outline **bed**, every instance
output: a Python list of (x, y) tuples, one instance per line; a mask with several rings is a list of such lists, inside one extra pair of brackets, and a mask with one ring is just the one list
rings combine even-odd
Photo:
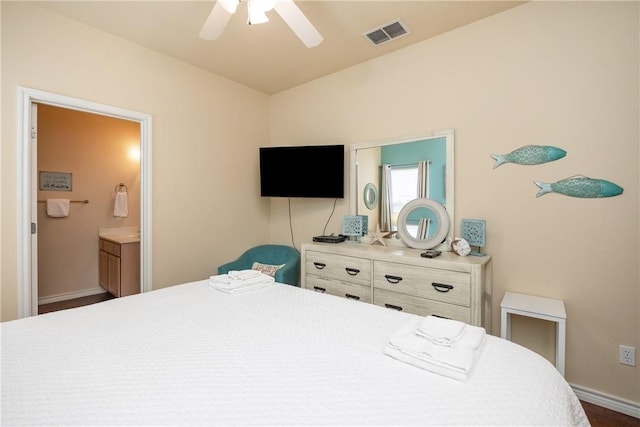
[(588, 425), (587, 417), (569, 385), (548, 361), (521, 346), (489, 335), (468, 381), (460, 381), (425, 371), (382, 354), (389, 337), (417, 316), (281, 284), (234, 296), (215, 290), (204, 280), (79, 308), (2, 323), (2, 425), (158, 425), (494, 425)]

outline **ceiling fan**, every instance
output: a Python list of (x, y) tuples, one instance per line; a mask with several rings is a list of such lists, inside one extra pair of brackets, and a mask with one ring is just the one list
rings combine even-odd
[[(305, 45), (310, 48), (319, 45), (323, 40), (322, 36), (313, 25), (292, 0), (247, 0), (248, 16), (248, 24), (250, 25), (268, 22), (266, 12), (272, 9), (276, 11)], [(231, 16), (236, 12), (238, 4), (243, 0), (217, 0), (211, 12), (203, 26), (200, 33), (200, 37), (207, 40), (214, 40), (220, 37)]]

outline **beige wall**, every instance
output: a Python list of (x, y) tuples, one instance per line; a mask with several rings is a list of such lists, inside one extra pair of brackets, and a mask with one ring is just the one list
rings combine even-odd
[[(271, 142), (278, 145), (360, 143), (448, 128), (455, 128), (455, 221), (459, 229), (460, 218), (484, 218), (487, 222), (487, 251), (494, 259), (493, 334), (500, 334), (499, 302), (506, 290), (564, 299), (568, 317), (566, 377), (572, 383), (635, 402), (640, 402), (640, 369), (618, 364), (618, 344), (640, 347), (639, 202), (639, 2), (532, 2), (394, 53), (271, 97)], [(608, 199), (576, 199), (552, 193), (537, 199), (534, 181), (553, 182), (578, 174), (610, 180), (624, 187), (624, 195)], [(556, 145), (569, 151), (565, 159), (539, 166), (504, 165), (493, 171), (492, 153), (506, 153), (526, 144)], [(331, 211), (331, 201), (295, 201), (292, 208), (297, 241), (308, 241), (321, 230)], [(287, 242), (289, 237), (286, 201), (272, 201), (272, 241)], [(515, 322), (514, 337), (533, 347), (553, 343), (544, 330), (540, 337), (530, 336), (523, 329), (537, 330), (524, 322)], [(348, 198), (341, 200), (326, 232), (339, 232), (341, 216), (348, 213)]]
[(1, 258), (2, 320), (9, 320), (17, 317), (16, 174), (16, 87), (23, 86), (149, 114), (153, 117), (152, 142), (152, 249), (153, 287), (158, 288), (207, 277), (215, 272), (218, 265), (229, 260), (230, 254), (238, 255), (245, 247), (268, 241), (269, 216), (268, 201), (259, 198), (258, 145), (268, 145), (269, 114), (268, 96), (139, 46), (54, 14), (26, 2), (0, 2), (2, 10), (2, 126), (1, 193), (2, 201)]
[[(88, 291), (101, 291), (98, 281), (98, 232), (100, 228), (121, 227), (138, 227), (140, 223), (140, 159), (130, 155), (130, 150), (140, 151), (140, 124), (136, 122), (45, 105), (38, 105), (38, 171), (72, 172), (72, 192), (38, 191), (38, 201), (50, 198), (64, 198), (74, 200), (89, 200), (89, 204), (71, 203), (69, 216), (64, 218), (52, 218), (46, 215), (46, 203), (38, 203), (38, 299)], [(128, 217), (115, 219), (113, 212), (116, 186), (123, 182), (127, 187)]]

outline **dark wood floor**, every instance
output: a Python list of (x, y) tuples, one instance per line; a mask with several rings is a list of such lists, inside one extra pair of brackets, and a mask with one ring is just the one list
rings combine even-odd
[[(633, 417), (589, 403), (581, 401), (583, 407), (592, 427), (640, 427), (640, 419)], [(40, 314), (93, 304), (108, 300), (114, 298), (110, 293), (101, 294), (48, 304), (40, 305), (38, 311)]]
[(589, 403), (581, 401), (583, 407), (592, 427), (636, 427), (640, 426), (640, 419), (633, 417), (614, 411)]
[(83, 306), (101, 302), (115, 298), (112, 294), (108, 293), (103, 293), (101, 294), (93, 295), (79, 298), (46, 304), (40, 305), (38, 307), (38, 314), (42, 314), (61, 310)]

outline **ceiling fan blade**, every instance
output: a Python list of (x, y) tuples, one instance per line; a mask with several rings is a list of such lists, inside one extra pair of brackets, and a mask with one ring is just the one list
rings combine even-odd
[(292, 0), (277, 0), (274, 7), (276, 11), (289, 26), (293, 31), (308, 48), (314, 47), (320, 44), (323, 40), (322, 36), (313, 25), (295, 4)]
[(201, 38), (208, 40), (215, 40), (219, 38), (227, 24), (232, 14), (226, 11), (219, 0), (217, 1), (202, 28), (199, 34)]

